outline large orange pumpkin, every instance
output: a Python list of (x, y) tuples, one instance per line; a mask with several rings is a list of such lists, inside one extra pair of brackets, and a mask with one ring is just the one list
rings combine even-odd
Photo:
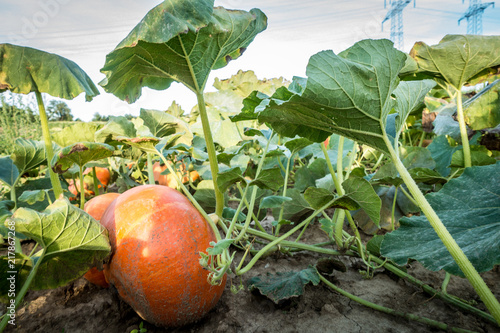
[[(105, 211), (108, 207), (120, 194), (118, 193), (108, 193), (94, 197), (85, 203), (84, 210), (95, 219), (98, 221), (100, 221)], [(92, 267), (83, 277), (92, 283), (100, 286), (105, 288), (109, 287), (102, 270), (98, 270), (96, 267)]]
[(113, 253), (109, 264), (105, 266), (104, 273), (109, 283), (115, 286), (122, 298), (144, 319), (156, 325), (171, 327), (184, 325), (200, 319), (214, 307), (223, 293), (225, 282), (218, 286), (210, 285), (207, 279), (209, 272), (199, 265), (199, 252), (206, 252), (210, 242), (216, 240), (213, 232), (201, 215), (185, 196), (175, 190), (165, 186), (153, 185), (142, 185), (126, 191), (111, 204), (100, 221), (108, 230)]

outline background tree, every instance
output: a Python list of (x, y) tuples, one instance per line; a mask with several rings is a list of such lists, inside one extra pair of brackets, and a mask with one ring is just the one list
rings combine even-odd
[(48, 121), (72, 121), (73, 119), (73, 115), (71, 114), (71, 110), (65, 102), (56, 100), (51, 100), (48, 105), (47, 108)]
[(100, 114), (97, 112), (95, 112), (91, 121), (107, 121), (109, 120), (109, 116), (104, 116)]

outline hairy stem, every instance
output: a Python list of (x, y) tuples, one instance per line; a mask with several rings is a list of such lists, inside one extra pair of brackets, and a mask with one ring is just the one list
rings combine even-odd
[(154, 185), (155, 184), (153, 168), (152, 158), (152, 154), (148, 152), (147, 153), (147, 164), (148, 178), (148, 182), (150, 185)]
[(96, 167), (94, 165), (92, 168), (92, 173), (94, 189), (95, 195), (100, 195), (99, 181), (97, 177), (96, 171)]
[(428, 202), (409, 173), (406, 169), (394, 150), (387, 135), (384, 135), (384, 139), (391, 155), (392, 160), (406, 185), (409, 191), (412, 195), (427, 218), (429, 222), (461, 270), (472, 285), (490, 312), (498, 323), (500, 323), (500, 304), (472, 264), (446, 228), (434, 210)]
[(79, 166), (80, 172), (80, 179), (79, 177), (80, 185), (80, 209), (84, 210), (85, 198), (84, 178), (83, 171), (83, 165), (81, 165)]
[(39, 112), (42, 130), (42, 133), (45, 145), (46, 155), (49, 174), (54, 193), (56, 200), (64, 192), (61, 185), (57, 174), (52, 170), (51, 166), (51, 162), (54, 155), (50, 134), (46, 112), (42, 97), (40, 92), (35, 91)]
[(209, 158), (210, 167), (213, 180), (215, 194), (216, 204), (215, 212), (218, 216), (222, 216), (224, 205), (224, 195), (220, 190), (217, 183), (218, 174), (219, 170), (218, 165), (215, 147), (211, 131), (206, 108), (203, 93), (203, 91), (197, 91), (196, 93), (200, 115), (204, 136), (206, 143), (207, 151)]
[(461, 91), (458, 90), (456, 99), (457, 103), (457, 116), (459, 124), (462, 143), (463, 148), (464, 160), (464, 167), (471, 167), (471, 155), (468, 136), (467, 131), (467, 126), (466, 128), (464, 113), (463, 114), (462, 96)]

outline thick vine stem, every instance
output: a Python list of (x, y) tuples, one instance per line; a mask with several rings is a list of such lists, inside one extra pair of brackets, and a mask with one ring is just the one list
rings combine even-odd
[(79, 168), (80, 174), (79, 178), (80, 184), (80, 209), (84, 210), (85, 201), (85, 197), (84, 180), (83, 169), (83, 165), (80, 165)]
[(406, 169), (393, 148), (386, 134), (383, 137), (398, 172), (408, 188), (409, 191), (427, 218), (429, 222), (461, 270), (472, 285), (496, 321), (500, 324), (500, 304), (472, 264), (446, 228), (434, 210), (428, 202), (409, 173)]
[(94, 189), (94, 191), (96, 195), (100, 195), (101, 193), (99, 186), (99, 181), (97, 177), (96, 168), (94, 165), (92, 168), (92, 174)]
[(49, 174), (54, 193), (56, 199), (59, 198), (63, 191), (62, 187), (59, 180), (58, 175), (54, 172), (50, 166), (52, 159), (54, 155), (47, 117), (42, 97), (40, 91), (35, 91), (39, 112), (42, 130), (42, 133), (45, 145), (46, 155)]
[(456, 99), (457, 103), (457, 117), (459, 124), (460, 131), (463, 149), (464, 159), (464, 167), (471, 167), (471, 155), (469, 141), (467, 131), (467, 127), (465, 121), (464, 112), (463, 114), (462, 96), (461, 91), (458, 90)]
[(220, 190), (217, 183), (217, 179), (219, 170), (218, 165), (214, 142), (212, 136), (209, 122), (204, 99), (203, 92), (198, 90), (196, 93), (202, 126), (204, 136), (206, 143), (207, 151), (209, 158), (210, 167), (213, 180), (215, 195), (216, 203), (216, 207), (215, 212), (218, 216), (222, 216), (224, 205), (224, 195)]
[(152, 185), (154, 185), (155, 184), (154, 175), (153, 169), (152, 156), (150, 152), (147, 152), (147, 163), (148, 179), (148, 183)]
[(362, 305), (366, 306), (375, 310), (383, 312), (392, 315), (415, 321), (450, 332), (465, 333), (473, 333), (475, 332), (458, 328), (452, 327), (441, 322), (436, 321), (429, 318), (417, 316), (412, 314), (406, 313), (382, 306), (368, 301), (354, 295), (338, 287), (329, 281), (324, 277), (318, 273), (320, 280), (324, 283), (330, 288), (344, 296)]

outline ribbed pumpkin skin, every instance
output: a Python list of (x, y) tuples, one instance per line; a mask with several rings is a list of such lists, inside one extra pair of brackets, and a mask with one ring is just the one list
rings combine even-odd
[[(85, 203), (84, 210), (95, 219), (98, 221), (100, 221), (105, 211), (109, 206), (120, 194), (118, 193), (107, 193), (93, 198)], [(103, 271), (93, 267), (83, 277), (92, 283), (100, 286), (104, 288), (110, 287), (105, 278)]]
[(121, 297), (145, 320), (159, 326), (171, 327), (184, 325), (200, 319), (214, 307), (221, 296), (225, 285), (215, 286), (210, 285), (207, 280), (208, 272), (199, 265), (199, 252), (206, 252), (210, 241), (216, 241), (212, 230), (194, 206), (179, 192), (166, 186), (154, 185), (143, 185), (131, 189), (125, 192), (110, 205), (100, 222), (108, 229), (113, 253), (111, 260), (104, 270), (108, 282), (116, 287)]

